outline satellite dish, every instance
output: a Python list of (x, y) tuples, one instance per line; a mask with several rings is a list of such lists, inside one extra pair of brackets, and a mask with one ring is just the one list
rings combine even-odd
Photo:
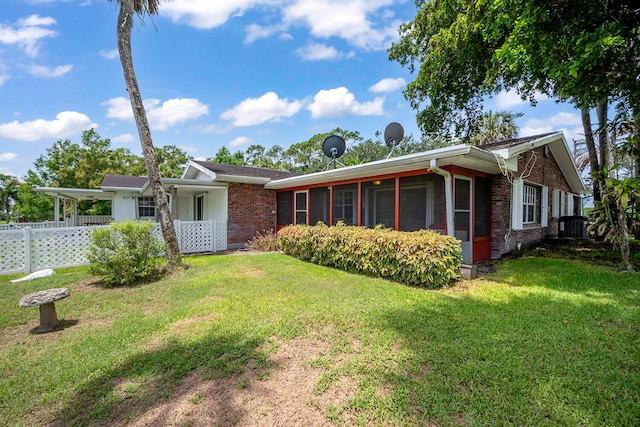
[(404, 135), (404, 129), (400, 124), (396, 122), (391, 122), (386, 128), (384, 132), (384, 136), (385, 142), (388, 147), (393, 149), (397, 145), (401, 142)]
[(325, 155), (330, 158), (334, 168), (336, 164), (337, 159), (344, 154), (346, 147), (345, 142), (343, 138), (337, 135), (331, 135), (324, 140), (322, 147), (322, 149)]
[(396, 122), (392, 122), (385, 128), (384, 135), (385, 142), (387, 146), (391, 149), (387, 157), (388, 158), (391, 156), (396, 146), (401, 143), (402, 139), (404, 135), (404, 129), (400, 124)]

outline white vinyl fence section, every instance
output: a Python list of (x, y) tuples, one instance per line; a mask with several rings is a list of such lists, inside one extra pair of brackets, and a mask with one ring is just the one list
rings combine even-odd
[[(87, 226), (83, 227), (71, 227), (34, 229), (26, 228), (18, 230), (0, 231), (0, 274), (8, 274), (20, 272), (27, 273), (47, 268), (59, 268), (76, 266), (88, 264), (87, 256), (91, 234), (94, 229), (107, 226)], [(181, 253), (217, 252), (227, 249), (227, 242), (226, 221), (176, 221), (174, 223)], [(159, 224), (156, 224), (156, 235), (162, 238)]]
[(4, 231), (21, 230), (25, 228), (37, 229), (50, 228), (54, 228), (67, 226), (67, 224), (61, 221), (57, 224), (53, 221), (47, 221), (45, 222), (36, 222), (14, 223), (10, 223), (8, 224), (4, 223), (0, 224), (0, 231)]

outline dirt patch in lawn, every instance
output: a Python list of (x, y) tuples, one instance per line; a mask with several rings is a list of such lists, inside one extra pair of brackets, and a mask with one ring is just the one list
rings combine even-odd
[(197, 370), (183, 379), (170, 398), (141, 413), (138, 408), (128, 406), (126, 400), (117, 412), (124, 415), (113, 424), (137, 426), (164, 426), (168, 425), (185, 426), (288, 426), (292, 425), (317, 426), (331, 426), (335, 420), (340, 423), (353, 424), (353, 420), (343, 409), (354, 395), (355, 386), (353, 378), (342, 376), (332, 381), (329, 387), (320, 392), (316, 392), (316, 385), (327, 368), (310, 363), (329, 353), (330, 344), (314, 338), (301, 338), (279, 343), (269, 358), (271, 364), (269, 368), (246, 368), (242, 374), (223, 378), (207, 379), (204, 370)]

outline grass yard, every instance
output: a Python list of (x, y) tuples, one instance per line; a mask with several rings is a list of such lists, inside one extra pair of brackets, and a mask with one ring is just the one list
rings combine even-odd
[[(272, 425), (581, 426), (640, 426), (640, 277), (573, 260), (527, 257), (507, 261), (497, 266), (497, 273), (444, 290), (429, 291), (345, 273), (299, 261), (278, 253), (241, 256), (208, 256), (186, 258), (190, 268), (182, 275), (135, 287), (106, 289), (99, 287), (83, 268), (58, 271), (54, 277), (12, 284), (8, 280), (19, 276), (0, 276), (0, 425), (172, 425), (183, 426), (238, 425)], [(28, 332), (38, 325), (38, 308), (18, 308), (18, 300), (25, 294), (53, 287), (69, 287), (72, 296), (55, 304), (64, 329), (38, 336)]]

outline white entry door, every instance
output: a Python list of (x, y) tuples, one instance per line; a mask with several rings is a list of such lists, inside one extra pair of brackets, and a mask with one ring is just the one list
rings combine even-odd
[(295, 224), (300, 224), (307, 225), (308, 210), (307, 199), (308, 195), (307, 191), (297, 191), (294, 196), (295, 204)]

